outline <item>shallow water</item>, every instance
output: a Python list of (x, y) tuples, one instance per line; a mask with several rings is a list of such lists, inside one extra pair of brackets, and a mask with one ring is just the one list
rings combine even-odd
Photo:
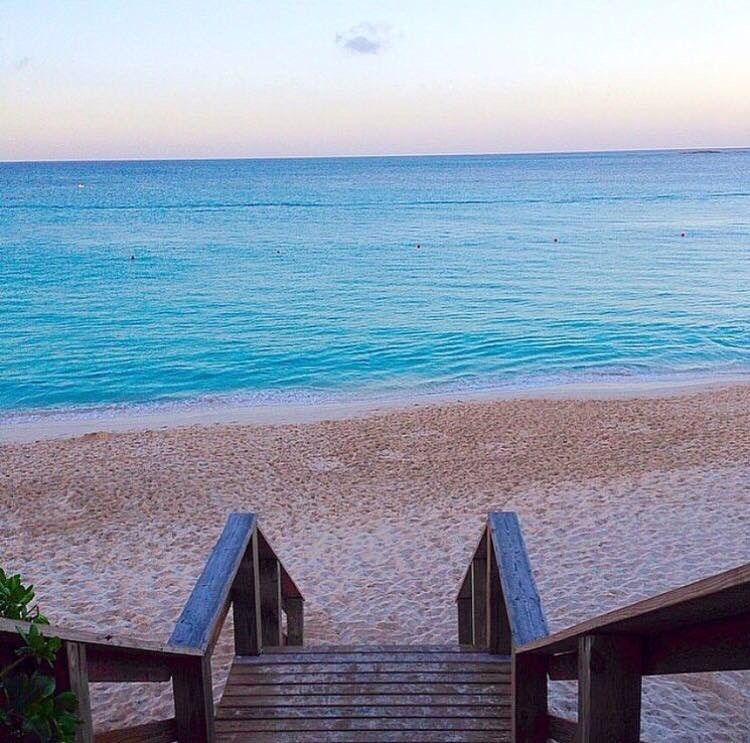
[(394, 394), (637, 376), (735, 373), (750, 370), (750, 150), (702, 154), (670, 152), (552, 155), (344, 159), (0, 164), (0, 412), (11, 413), (203, 399), (312, 400), (344, 395)]

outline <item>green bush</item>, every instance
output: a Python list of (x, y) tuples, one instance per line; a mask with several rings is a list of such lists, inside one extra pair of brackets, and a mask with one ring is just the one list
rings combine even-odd
[(0, 617), (32, 623), (27, 633), (19, 632), (23, 644), (14, 651), (14, 660), (0, 668), (0, 740), (10, 739), (24, 743), (49, 742), (69, 743), (73, 741), (76, 728), (80, 722), (76, 715), (77, 701), (75, 694), (68, 691), (56, 693), (55, 678), (42, 672), (45, 667), (52, 668), (62, 644), (59, 638), (42, 636), (37, 625), (50, 623), (33, 603), (34, 595), (33, 586), (24, 586), (19, 575), (7, 576), (0, 567)]

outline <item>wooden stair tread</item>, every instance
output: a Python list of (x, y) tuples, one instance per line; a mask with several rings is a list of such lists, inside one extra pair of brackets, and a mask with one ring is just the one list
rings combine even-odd
[(218, 741), (353, 741), (407, 741), (414, 743), (433, 741), (509, 741), (510, 725), (510, 659), (463, 646), (349, 646), (296, 647), (272, 648), (258, 656), (237, 657), (231, 669), (223, 696), (216, 710), (216, 729)]

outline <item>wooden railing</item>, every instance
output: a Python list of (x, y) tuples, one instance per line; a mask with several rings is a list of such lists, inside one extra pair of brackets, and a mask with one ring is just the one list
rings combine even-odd
[[(550, 740), (566, 743), (636, 743), (640, 740), (642, 676), (750, 669), (750, 565), (745, 565), (589, 620), (549, 636), (516, 517), (510, 513), (492, 513), (488, 518), (487, 526), (458, 594), (459, 642), (489, 648), (490, 652), (511, 655), (512, 735), (513, 743), (545, 743)], [(578, 679), (578, 721), (572, 721), (548, 714), (548, 680)]]
[[(211, 678), (211, 655), (231, 604), (233, 610), (235, 650), (237, 655), (258, 655), (264, 646), (299, 645), (303, 643), (303, 597), (257, 526), (257, 520), (254, 514), (232, 513), (166, 645), (110, 635), (76, 631), (54, 626), (37, 625), (43, 635), (59, 637), (63, 642), (54, 670), (58, 690), (70, 689), (77, 694), (79, 717), (84, 721), (77, 730), (76, 743), (167, 743), (171, 741), (206, 743), (214, 739), (213, 692)], [(94, 733), (89, 694), (89, 682), (164, 682), (172, 680), (175, 717), (119, 730)], [(27, 632), (29, 624), (0, 618), (0, 661), (7, 661), (21, 642), (18, 631)]]
[(534, 581), (518, 519), (514, 512), (489, 513), (486, 526), (457, 596), (459, 644), (487, 647), (494, 653), (510, 656), (513, 648), (547, 635), (548, 629), (541, 603)]

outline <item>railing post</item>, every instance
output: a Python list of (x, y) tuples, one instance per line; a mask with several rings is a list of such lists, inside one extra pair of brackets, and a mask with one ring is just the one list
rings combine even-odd
[(486, 597), (486, 621), (487, 643), (489, 652), (494, 654), (511, 655), (511, 631), (504, 599), (494, 550), (491, 530), (488, 530), (486, 544), (487, 542), (486, 575), (487, 580)]
[(546, 743), (548, 736), (548, 708), (547, 659), (544, 655), (518, 654), (514, 652), (512, 656), (511, 681), (511, 690), (512, 740), (518, 743)]
[(284, 606), (287, 618), (287, 645), (292, 646), (302, 646), (304, 641), (304, 600), (300, 597), (288, 597), (284, 599)]
[(468, 573), (459, 592), (457, 600), (458, 624), (458, 634), (459, 644), (464, 645), (472, 645), (473, 639), (472, 596), (471, 597), (472, 586), (471, 577)]
[(235, 654), (240, 655), (257, 655), (261, 652), (262, 643), (258, 547), (257, 528), (253, 533), (240, 566), (232, 588), (232, 598), (235, 644)]
[(275, 647), (282, 645), (281, 598), (281, 573), (279, 561), (266, 544), (261, 543), (259, 561), (261, 628), (262, 643), (264, 646)]
[(488, 538), (486, 530), (471, 564), (471, 577), (472, 621), (472, 644), (476, 647), (486, 647), (488, 643), (487, 632), (487, 552), (486, 543)]
[(178, 743), (214, 743), (214, 715), (210, 657), (206, 656), (196, 656), (182, 659), (174, 666), (172, 679), (177, 737)]
[(578, 640), (578, 743), (598, 743), (603, 740), (609, 743), (638, 743), (640, 738), (642, 646), (639, 638), (629, 635), (585, 635)]
[(54, 672), (57, 692), (68, 690), (73, 692), (77, 698), (77, 714), (81, 721), (75, 732), (75, 743), (93, 743), (94, 738), (92, 717), (90, 701), (87, 663), (86, 658), (86, 646), (82, 643), (65, 641), (59, 653)]

